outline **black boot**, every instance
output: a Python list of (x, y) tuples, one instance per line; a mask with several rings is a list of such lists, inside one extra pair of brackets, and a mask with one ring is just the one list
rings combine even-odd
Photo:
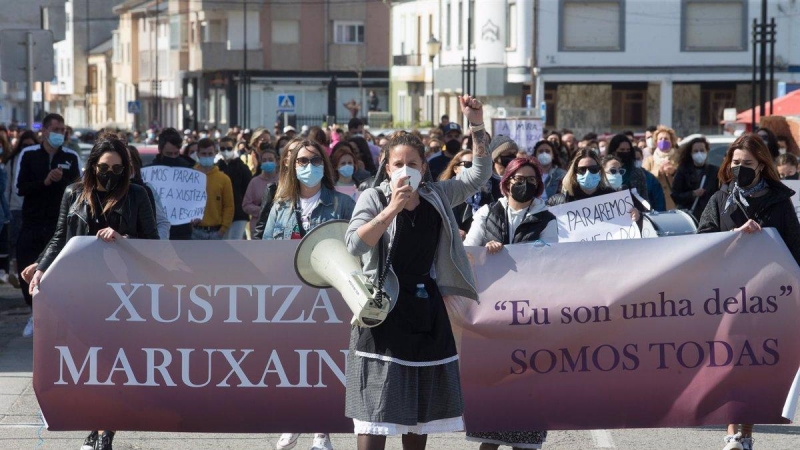
[(98, 438), (95, 448), (95, 450), (113, 450), (112, 444), (115, 433), (112, 431), (104, 431)]
[(92, 431), (86, 438), (81, 449), (82, 450), (93, 450), (95, 449), (98, 438), (98, 432), (96, 431)]

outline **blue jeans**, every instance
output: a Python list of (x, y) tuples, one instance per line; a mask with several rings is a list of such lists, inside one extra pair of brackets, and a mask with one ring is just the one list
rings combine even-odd
[(218, 231), (211, 231), (194, 228), (192, 231), (192, 240), (222, 240), (223, 238)]
[(249, 221), (240, 220), (242, 221), (233, 221), (225, 236), (225, 240), (240, 240), (245, 239), (245, 230), (249, 223)]

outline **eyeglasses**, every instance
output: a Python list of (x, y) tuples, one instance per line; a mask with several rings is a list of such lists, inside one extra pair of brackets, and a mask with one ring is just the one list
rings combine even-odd
[(524, 176), (518, 175), (511, 177), (512, 184), (519, 184), (528, 183), (533, 184), (535, 185), (537, 181), (537, 177), (533, 176)]
[(626, 171), (626, 170), (622, 168), (616, 169), (618, 168), (612, 168), (607, 170), (607, 173), (614, 175), (618, 174), (621, 175), (625, 175)]
[(314, 166), (319, 166), (323, 165), (323, 157), (315, 156), (311, 158), (303, 157), (296, 157), (296, 165), (304, 167), (310, 163)]
[(97, 173), (104, 174), (111, 170), (114, 174), (118, 175), (122, 174), (124, 170), (124, 166), (120, 164), (116, 164), (112, 166), (102, 163), (97, 165)]
[(458, 163), (457, 166), (462, 166), (467, 169), (471, 168), (473, 164), (471, 161), (462, 161)]
[(582, 175), (586, 174), (587, 170), (591, 173), (595, 174), (599, 173), (600, 169), (600, 165), (591, 165), (593, 166), (581, 167), (577, 167), (576, 170), (578, 174)]

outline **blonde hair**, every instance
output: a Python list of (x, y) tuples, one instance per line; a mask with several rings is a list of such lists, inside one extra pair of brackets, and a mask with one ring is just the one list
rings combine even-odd
[(334, 188), (332, 163), (319, 143), (306, 139), (298, 138), (289, 142), (286, 147), (288, 154), (288, 164), (285, 171), (281, 173), (279, 184), (275, 196), (275, 201), (288, 202), (297, 202), (300, 196), (300, 183), (296, 175), (295, 167), (298, 153), (302, 149), (306, 149), (312, 151), (316, 151), (323, 160), (324, 174), (321, 182), (323, 187), (333, 190)]
[(462, 162), (462, 159), (464, 155), (470, 154), (474, 153), (470, 150), (462, 150), (453, 157), (439, 177), (439, 181), (447, 180), (455, 177), (455, 167)]
[(671, 128), (665, 125), (658, 125), (657, 130), (653, 133), (654, 141), (658, 141), (658, 135), (661, 133), (667, 133), (668, 136), (671, 143), (671, 149), (677, 148), (678, 143), (678, 139), (675, 131)]
[(581, 189), (577, 181), (577, 168), (581, 159), (587, 158), (591, 158), (598, 164), (601, 181), (597, 188), (604, 187), (608, 187), (608, 184), (602, 162), (598, 152), (591, 148), (583, 147), (576, 151), (570, 163), (562, 182), (562, 191), (570, 196), (574, 196), (578, 189)]

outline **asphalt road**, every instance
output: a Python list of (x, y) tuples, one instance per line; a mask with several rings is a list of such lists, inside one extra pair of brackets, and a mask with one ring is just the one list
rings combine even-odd
[[(21, 338), (21, 332), (27, 320), (28, 312), (20, 294), (6, 285), (0, 285), (0, 450), (33, 449), (79, 449), (86, 432), (49, 432), (44, 428), (32, 386), (32, 339)], [(723, 427), (703, 427), (704, 428), (603, 430), (585, 431), (559, 431), (549, 433), (544, 448), (553, 450), (609, 448), (640, 450), (723, 449)], [(115, 439), (114, 448), (118, 450), (145, 449), (170, 449), (179, 450), (210, 449), (273, 449), (279, 434), (198, 434), (122, 432)], [(795, 418), (795, 424), (782, 426), (766, 425), (756, 427), (755, 448), (759, 450), (797, 449), (800, 444), (800, 413)], [(462, 433), (429, 436), (428, 450), (478, 449), (478, 444), (466, 441)], [(355, 439), (351, 434), (332, 435), (333, 446), (338, 450), (355, 450)], [(308, 435), (301, 438), (296, 449), (303, 450), (310, 448), (312, 436)], [(400, 438), (390, 438), (386, 449), (402, 449)]]

